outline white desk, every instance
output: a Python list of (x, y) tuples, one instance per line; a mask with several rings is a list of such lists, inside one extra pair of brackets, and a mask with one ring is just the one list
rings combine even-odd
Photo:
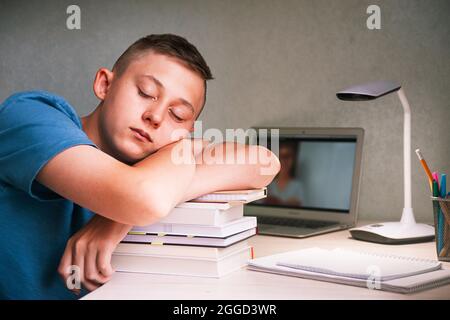
[[(450, 299), (450, 285), (412, 294), (407, 295), (311, 280), (246, 270), (244, 268), (220, 279), (178, 276), (172, 276), (145, 274), (115, 273), (108, 283), (87, 295), (82, 299), (147, 299), (154, 300), (158, 299), (169, 300), (184, 299), (188, 300), (267, 299), (281, 300), (298, 299), (441, 299)], [(297, 239), (258, 235), (249, 239), (250, 244), (254, 246), (255, 256), (259, 257), (294, 250), (316, 246), (327, 249), (342, 248), (388, 254), (394, 254), (432, 259), (436, 259), (435, 242), (406, 245), (383, 245), (359, 241), (350, 238), (348, 230), (302, 239)], [(444, 263), (445, 267), (450, 268), (450, 263)]]

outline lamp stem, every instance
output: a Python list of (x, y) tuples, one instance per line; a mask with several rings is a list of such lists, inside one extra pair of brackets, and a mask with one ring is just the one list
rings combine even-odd
[(404, 92), (401, 87), (397, 92), (403, 108), (404, 112), (404, 176), (404, 207), (401, 220), (401, 223), (415, 223), (415, 220), (412, 208), (411, 176), (411, 112), (409, 104)]

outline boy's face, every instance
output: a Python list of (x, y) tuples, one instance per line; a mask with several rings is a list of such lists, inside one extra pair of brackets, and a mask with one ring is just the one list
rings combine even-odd
[(134, 163), (142, 159), (166, 145), (187, 136), (188, 132), (193, 130), (194, 121), (200, 112), (204, 101), (204, 81), (201, 76), (186, 67), (178, 59), (155, 53), (147, 53), (130, 63), (124, 72), (118, 77), (113, 74), (100, 108), (99, 119), (99, 132), (105, 148), (115, 157), (123, 162)]

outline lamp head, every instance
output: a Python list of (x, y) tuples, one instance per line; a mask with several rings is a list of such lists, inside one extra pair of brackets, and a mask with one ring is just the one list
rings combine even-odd
[(376, 82), (372, 82), (360, 85), (353, 86), (336, 93), (337, 98), (341, 100), (348, 101), (358, 101), (373, 100), (390, 93), (398, 90), (402, 87), (398, 84), (390, 81), (378, 81)]

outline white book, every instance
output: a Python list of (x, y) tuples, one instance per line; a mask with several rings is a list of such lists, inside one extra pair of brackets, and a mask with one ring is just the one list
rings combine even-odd
[(242, 206), (243, 204), (242, 202), (236, 201), (223, 201), (205, 202), (189, 201), (187, 202), (182, 202), (176, 205), (175, 208), (181, 208), (202, 209), (213, 209), (226, 210), (236, 206)]
[(222, 247), (226, 247), (233, 244), (237, 242), (248, 238), (256, 234), (256, 228), (253, 228), (224, 238), (187, 236), (173, 235), (165, 235), (161, 236), (155, 235), (137, 235), (129, 234), (124, 237), (123, 242), (145, 243), (162, 244), (194, 245), (201, 246)]
[(164, 218), (158, 221), (159, 223), (166, 224), (179, 224), (202, 225), (208, 225), (217, 226), (243, 217), (244, 212), (242, 203), (223, 203), (225, 206), (217, 208), (208, 203), (209, 207), (201, 206), (200, 203), (190, 203), (192, 204), (185, 203), (184, 206), (177, 206)]
[(248, 203), (254, 201), (267, 197), (267, 188), (262, 188), (258, 189), (237, 190), (225, 191), (219, 191), (203, 195), (199, 197), (190, 201), (210, 202), (221, 201), (240, 201), (244, 203)]
[(251, 247), (247, 246), (218, 258), (202, 258), (175, 256), (170, 256), (134, 255), (113, 254), (111, 261), (112, 266), (116, 271), (121, 272), (148, 273), (172, 275), (195, 276), (200, 277), (214, 277), (219, 278), (239, 269), (245, 266), (251, 257)]
[[(354, 277), (353, 271), (345, 273), (353, 275), (353, 277), (338, 275), (330, 273), (318, 272), (323, 270), (310, 271), (302, 269), (289, 267), (278, 264), (281, 262), (292, 261), (300, 253), (310, 249), (294, 251), (253, 259), (249, 261), (248, 266), (249, 270), (278, 274), (316, 280), (356, 286), (389, 291), (400, 293), (411, 293), (436, 287), (450, 283), (450, 270), (446, 269), (435, 269), (438, 262), (407, 257), (389, 256), (380, 259), (378, 266), (374, 265), (367, 266), (371, 271), (371, 275), (367, 280), (360, 277)], [(404, 264), (408, 264), (412, 261), (421, 261), (429, 266), (423, 268), (427, 272), (402, 277), (390, 280), (382, 280), (378, 276), (379, 266), (383, 266), (386, 262), (385, 259), (389, 260), (388, 264)], [(345, 261), (345, 257), (343, 255), (337, 260), (332, 261), (336, 264), (340, 260)], [(405, 274), (411, 274), (409, 267), (405, 267)], [(355, 261), (347, 262), (350, 264)]]
[(191, 257), (215, 259), (219, 259), (227, 255), (245, 248), (249, 247), (248, 241), (244, 240), (223, 248), (197, 246), (175, 245), (145, 244), (147, 243), (119, 243), (116, 248), (113, 254), (126, 255), (139, 255), (162, 256)]
[(191, 235), (209, 237), (217, 237), (222, 238), (250, 229), (255, 228), (257, 225), (256, 217), (244, 217), (219, 225), (202, 225), (180, 224), (158, 223), (140, 227), (134, 226), (128, 234), (156, 234), (163, 235), (161, 234), (176, 235), (185, 235), (189, 236)]

